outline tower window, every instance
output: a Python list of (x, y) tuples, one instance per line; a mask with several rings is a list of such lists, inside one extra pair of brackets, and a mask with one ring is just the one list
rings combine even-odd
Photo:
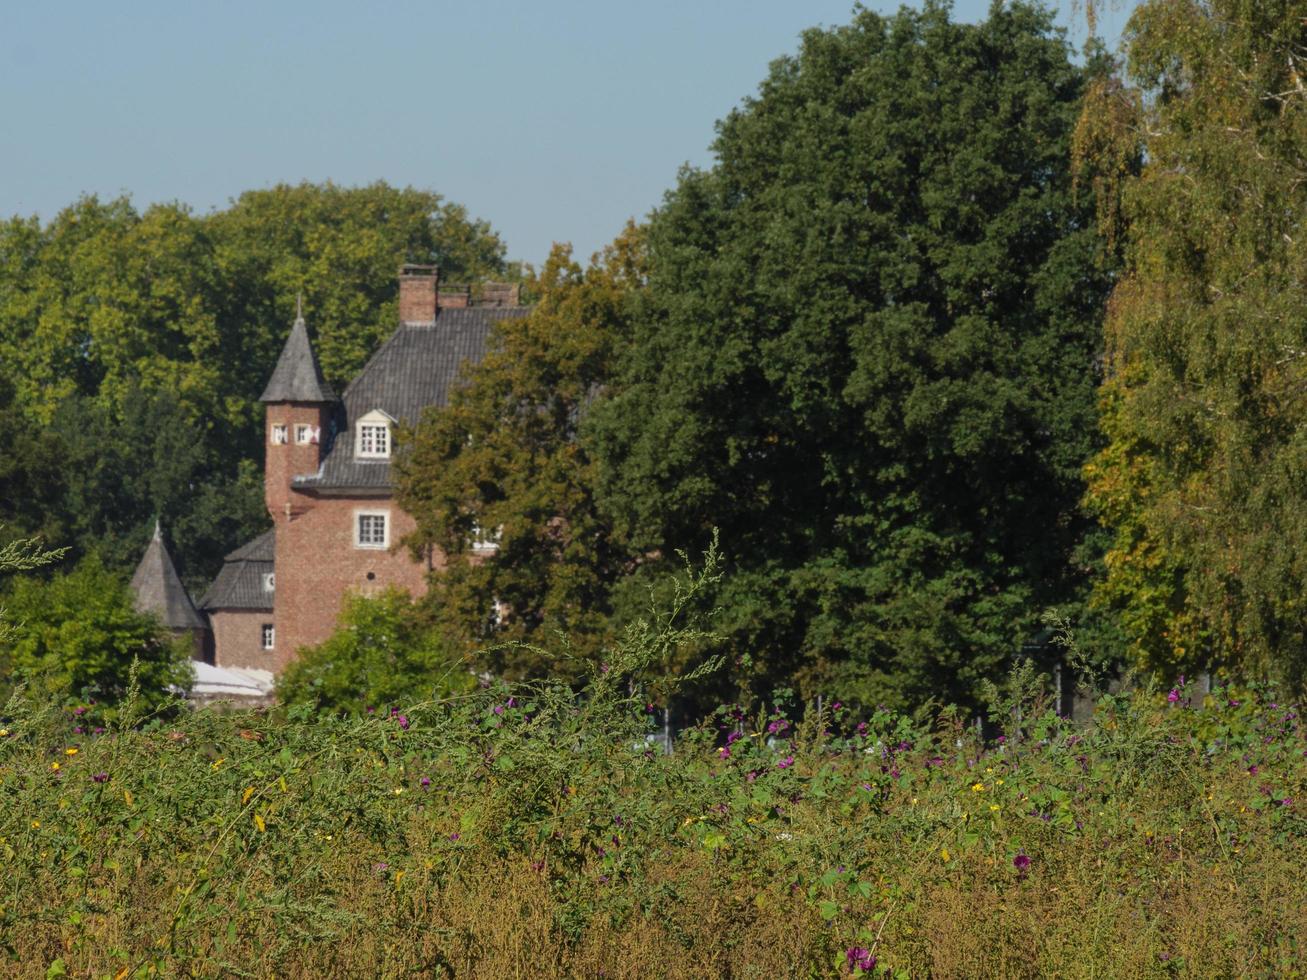
[(284, 424), (273, 424), (270, 429), (270, 442), (274, 445), (283, 445), (288, 443), (288, 427)]
[(275, 648), (275, 628), (273, 623), (264, 623), (261, 627), (261, 632), (262, 648), (265, 650), (271, 650)]
[(296, 444), (301, 445), (311, 444), (315, 441), (314, 436), (314, 427), (307, 424), (295, 424), (295, 440)]

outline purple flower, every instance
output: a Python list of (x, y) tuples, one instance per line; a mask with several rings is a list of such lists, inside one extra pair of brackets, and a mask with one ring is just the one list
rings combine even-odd
[(793, 756), (789, 755), (778, 762), (776, 768), (781, 769), (785, 769), (791, 767), (795, 761)]
[(106, 772), (97, 772), (91, 777), (95, 783), (103, 783), (108, 781), (109, 777)]
[(516, 708), (518, 703), (516, 698), (510, 696), (507, 701), (505, 705), (509, 708)]
[(756, 780), (759, 774), (755, 769), (754, 771), (749, 771), (746, 775), (746, 781), (751, 783)]
[(84, 730), (82, 726), (74, 726), (73, 733), (76, 734), (84, 734)]
[(85, 714), (87, 710), (87, 708), (83, 706), (78, 706), (80, 707), (75, 708), (73, 713), (77, 716), (81, 716)]
[(448, 835), (448, 839), (452, 842), (456, 842), (460, 839), (460, 835), (458, 832), (454, 832)]
[(384, 862), (376, 862), (373, 866), (374, 873), (375, 873), (379, 876), (384, 875), (389, 869), (388, 863)]
[(865, 734), (867, 730), (867, 726), (866, 722), (859, 722), (857, 725), (855, 730), (857, 734), (861, 735)]
[(370, 705), (366, 707), (366, 714), (375, 714), (375, 707)]
[(431, 783), (430, 778), (425, 776), (420, 779), (420, 786), (424, 789), (428, 789)]
[(1173, 703), (1177, 703), (1182, 698), (1179, 692), (1175, 687), (1168, 693), (1167, 698), (1168, 702)]
[(727, 746), (732, 745), (742, 737), (741, 733), (737, 731), (731, 731), (727, 737)]
[(498, 716), (503, 714), (504, 710), (503, 705), (495, 705), (492, 709), (492, 713)]
[(409, 726), (409, 721), (406, 715), (400, 714), (395, 717), (397, 722), (402, 729), (407, 730)]
[(842, 702), (836, 701), (832, 706), (832, 711), (839, 711), (842, 707)]
[(1281, 806), (1286, 807), (1291, 807), (1293, 804), (1293, 799), (1288, 797), (1281, 800)]
[(105, 728), (98, 726), (93, 729), (93, 734), (100, 735), (98, 734), (103, 734)]
[(1027, 872), (1031, 864), (1031, 859), (1025, 853), (1018, 853), (1013, 859), (1013, 865), (1018, 872), (1023, 875)]
[(868, 949), (854, 946), (846, 950), (846, 961), (850, 973), (860, 970), (867, 973), (875, 968), (878, 959)]
[(1003, 735), (999, 735), (996, 740), (997, 744), (1002, 745), (1006, 743), (1006, 737)]

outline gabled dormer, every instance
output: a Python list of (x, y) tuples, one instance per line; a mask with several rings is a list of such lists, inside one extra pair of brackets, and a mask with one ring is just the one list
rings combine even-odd
[(302, 309), (297, 303), (297, 316), (271, 377), (260, 399), (266, 405), (265, 442), (265, 501), (274, 519), (289, 518), (296, 508), (292, 482), (296, 476), (312, 475), (318, 471), (326, 432), (337, 396), (325, 379), (310, 340)]
[(380, 409), (373, 409), (365, 414), (354, 423), (354, 455), (357, 460), (390, 460), (393, 448), (393, 432), (396, 419)]

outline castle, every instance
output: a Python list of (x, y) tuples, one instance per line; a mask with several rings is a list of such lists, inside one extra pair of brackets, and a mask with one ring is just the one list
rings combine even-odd
[(474, 300), (470, 287), (441, 287), (435, 266), (405, 265), (399, 273), (399, 326), (339, 397), (325, 381), (302, 315), (298, 315), (260, 400), (265, 406), (265, 500), (274, 527), (226, 555), (223, 568), (195, 608), (180, 585), (158, 530), (133, 580), (138, 607), (156, 612), (169, 629), (193, 631), (197, 639), (197, 688), (250, 683), (268, 688), (301, 647), (322, 642), (333, 632), (346, 595), (397, 586), (416, 596), (425, 592), (428, 574), (443, 567), (443, 555), (430, 550), (417, 562), (400, 542), (416, 525), (394, 500), (391, 462), (396, 424), (417, 422), (423, 408), (445, 405), (464, 363), (480, 361), (495, 323), (526, 315), (517, 287), (488, 283)]

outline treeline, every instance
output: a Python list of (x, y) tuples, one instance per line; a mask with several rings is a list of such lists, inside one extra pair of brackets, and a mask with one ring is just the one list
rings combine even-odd
[[(466, 660), (504, 678), (581, 675), (628, 625), (664, 601), (670, 574), (719, 534), (729, 573), (698, 599), (715, 632), (679, 649), (682, 666), (722, 658), (709, 699), (769, 697), (778, 687), (865, 704), (975, 703), (982, 685), (1021, 655), (1052, 662), (1069, 626), (1083, 663), (1133, 662), (1164, 674), (1210, 670), (1301, 683), (1305, 657), (1307, 337), (1300, 304), (1307, 91), (1299, 76), (1307, 5), (1148, 0), (1132, 15), (1119, 65), (1093, 44), (1078, 58), (1045, 9), (1021, 3), (995, 7), (981, 25), (956, 24), (940, 3), (886, 17), (859, 9), (847, 26), (805, 32), (797, 53), (776, 61), (756, 93), (719, 122), (712, 167), (684, 169), (660, 205), (586, 265), (559, 246), (530, 281), (534, 313), (499, 328), (493, 349), (448, 406), (402, 436), (400, 501), (419, 521), (410, 545), (442, 548), (450, 564), (415, 611), (392, 604), (350, 614), (388, 636), (412, 636), (413, 664)], [(249, 194), (214, 216), (85, 200), (48, 226), (14, 220), (0, 238), (0, 327), (13, 411), (3, 412), (6, 522), (107, 552), (110, 563), (138, 553), (153, 513), (162, 510), (199, 574), (263, 519), (255, 479), (258, 393), (302, 289), (327, 375), (344, 382), (392, 325), (393, 272), (400, 259), (437, 261), (451, 278), (505, 275), (503, 248), (491, 231), (435, 196), (378, 186), (357, 191), (303, 186)], [(382, 664), (341, 672), (358, 643), (340, 642), (312, 654), (284, 691), (336, 689), (387, 698), (395, 680)], [(541, 653), (556, 630), (569, 636), (568, 656)], [(488, 529), (500, 535), (493, 557), (472, 547)], [(101, 485), (122, 502), (97, 512)]]

